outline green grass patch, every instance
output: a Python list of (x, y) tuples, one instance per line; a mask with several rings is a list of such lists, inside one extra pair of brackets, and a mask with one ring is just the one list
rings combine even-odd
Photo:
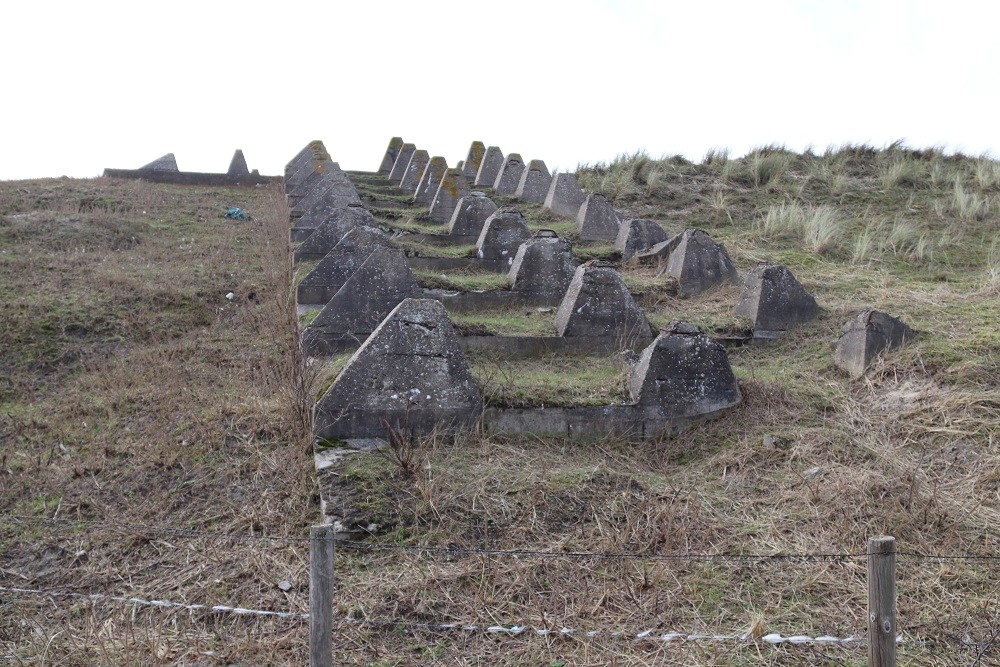
[(507, 289), (510, 283), (506, 274), (473, 270), (467, 271), (454, 271), (440, 272), (421, 269), (413, 271), (421, 287), (462, 291), (493, 290)]
[(452, 320), (464, 333), (471, 334), (511, 336), (557, 336), (555, 324), (555, 308), (526, 308), (512, 310), (475, 313), (459, 313), (451, 315)]
[(629, 399), (626, 385), (628, 366), (620, 360), (606, 356), (549, 355), (511, 360), (500, 360), (476, 353), (469, 356), (470, 365), (489, 405), (507, 407), (528, 407), (598, 405), (627, 403)]

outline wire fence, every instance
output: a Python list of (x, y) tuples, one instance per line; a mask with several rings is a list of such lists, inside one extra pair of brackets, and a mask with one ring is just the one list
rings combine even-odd
[[(862, 647), (868, 644), (866, 632), (859, 630), (843, 635), (807, 633), (782, 634), (775, 632), (710, 633), (654, 628), (595, 628), (547, 627), (518, 623), (413, 622), (397, 618), (381, 619), (346, 616), (335, 619), (342, 624), (407, 632), (480, 634), (510, 637), (561, 637), (666, 643), (787, 645)], [(762, 566), (777, 564), (862, 561), (879, 554), (865, 552), (779, 552), (769, 553), (713, 552), (659, 554), (514, 548), (476, 548), (465, 546), (417, 545), (343, 539), (333, 538), (337, 549), (358, 553), (402, 553), (439, 559), (482, 558), (597, 560), (637, 561), (646, 563), (687, 561), (692, 562), (723, 561)], [(198, 614), (227, 615), (275, 619), (296, 624), (310, 621), (310, 614), (293, 610), (280, 611), (225, 604), (192, 604), (170, 600), (40, 587), (4, 585), (7, 573), (0, 568), (0, 596), (10, 598), (72, 599), (153, 608), (181, 610)], [(176, 537), (227, 542), (264, 542), (286, 545), (301, 545), (315, 541), (315, 537), (253, 533), (227, 533), (189, 528), (31, 515), (0, 514), (0, 526), (41, 524), (57, 530), (77, 530), (82, 527), (103, 528), (135, 535)], [(1000, 644), (1000, 629), (989, 628), (978, 641), (968, 635), (924, 639), (896, 636), (896, 644), (924, 647), (954, 644), (975, 651), (978, 665), (986, 653)], [(1000, 553), (924, 553), (912, 551), (898, 551), (899, 561), (921, 564), (969, 561), (990, 564), (1000, 562)]]
[[(370, 552), (390, 551), (452, 556), (516, 557), (631, 560), (651, 562), (724, 560), (747, 562), (772, 562), (779, 561), (802, 562), (863, 560), (875, 554), (864, 552), (784, 552), (764, 553), (718, 552), (654, 554), (619, 552), (569, 551), (526, 549), (477, 548), (461, 546), (413, 545), (360, 541), (337, 537), (335, 541), (339, 549)], [(227, 533), (172, 527), (82, 519), (62, 519), (28, 515), (0, 515), (0, 520), (15, 523), (41, 523), (68, 528), (79, 526), (91, 526), (142, 534), (155, 534), (223, 541), (262, 541), (286, 544), (305, 544), (313, 540), (307, 536), (272, 535), (249, 533)], [(958, 560), (1000, 562), (1000, 553), (965, 553), (943, 554), (900, 550), (895, 553), (900, 560), (942, 562)]]

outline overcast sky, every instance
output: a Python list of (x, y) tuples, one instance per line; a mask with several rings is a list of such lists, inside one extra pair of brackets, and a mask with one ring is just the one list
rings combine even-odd
[(1000, 4), (985, 1), (769, 0), (721, 2), (504, 0), (500, 2), (217, 2), (18, 2), (5, 4), (0, 34), (4, 94), (0, 106), (0, 179), (99, 175), (104, 167), (135, 168), (171, 151), (183, 171), (225, 171), (234, 149), (242, 147), (250, 167), (274, 175), (310, 140), (319, 138), (345, 169), (376, 169), (389, 138), (395, 134), (455, 164), (475, 139), (564, 170), (642, 148), (654, 155), (680, 153), (697, 160), (711, 147), (728, 147), (735, 157), (757, 145), (775, 142), (796, 150), (864, 140), (880, 146), (901, 138), (913, 146), (940, 145), (974, 154), (997, 150), (1000, 101)]

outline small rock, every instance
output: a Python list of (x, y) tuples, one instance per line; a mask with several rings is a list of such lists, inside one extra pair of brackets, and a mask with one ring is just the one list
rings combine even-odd
[(766, 448), (778, 450), (788, 450), (792, 442), (788, 439), (774, 434), (766, 434), (763, 438), (763, 443)]
[(281, 591), (285, 592), (289, 592), (293, 587), (291, 583), (286, 580), (282, 580), (284, 581), (279, 582), (277, 586)]
[(235, 294), (232, 292), (228, 292), (225, 297), (227, 300), (231, 301), (235, 298)]
[(825, 473), (825, 469), (821, 466), (817, 466), (807, 470), (803, 472), (803, 476), (807, 479), (814, 479), (821, 476)]

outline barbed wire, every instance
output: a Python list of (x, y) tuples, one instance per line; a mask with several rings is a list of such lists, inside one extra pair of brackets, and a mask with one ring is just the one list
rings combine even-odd
[[(407, 552), (449, 556), (526, 557), (621, 560), (664, 561), (710, 561), (714, 560), (756, 562), (833, 562), (861, 559), (874, 555), (866, 552), (778, 552), (766, 554), (732, 552), (661, 554), (640, 554), (628, 552), (561, 551), (519, 548), (479, 548), (455, 546), (428, 546), (359, 541), (333, 537), (339, 548), (360, 552), (368, 551)], [(306, 536), (226, 533), (171, 527), (81, 519), (62, 519), (29, 515), (0, 515), (0, 519), (15, 522), (38, 522), (64, 526), (87, 525), (143, 533), (218, 540), (253, 540), (292, 544), (309, 543), (313, 538)], [(930, 554), (913, 551), (897, 551), (896, 555), (899, 559), (926, 562), (940, 562), (958, 560), (1000, 562), (1000, 554)]]
[[(867, 641), (862, 635), (850, 635), (846, 637), (799, 634), (785, 636), (777, 632), (756, 636), (748, 634), (710, 634), (687, 632), (666, 632), (652, 628), (637, 632), (605, 629), (583, 630), (566, 627), (555, 629), (516, 624), (505, 625), (497, 624), (487, 626), (455, 622), (439, 623), (418, 623), (399, 620), (358, 618), (348, 616), (337, 619), (347, 624), (398, 630), (444, 632), (454, 631), (495, 635), (544, 637), (550, 636), (647, 640), (669, 642), (709, 642), (716, 643), (739, 642), (757, 642), (774, 645), (781, 644), (825, 644), (864, 645)], [(161, 600), (100, 594), (87, 594), (73, 591), (0, 587), (0, 591), (24, 596), (81, 599), (93, 602), (110, 602), (212, 613), (224, 613), (245, 616), (271, 617), (299, 622), (309, 620), (309, 613), (279, 612), (221, 605), (190, 604)], [(902, 642), (902, 636), (896, 640)]]
[(223, 605), (188, 604), (163, 600), (148, 600), (140, 598), (100, 594), (89, 594), (72, 591), (7, 587), (0, 586), (0, 592), (55, 598), (64, 598), (83, 599), (94, 602), (118, 602), (146, 606), (181, 609), (217, 613), (229, 613), (239, 615), (269, 617), (302, 621), (308, 619), (310, 615), (293, 612), (280, 612)]

